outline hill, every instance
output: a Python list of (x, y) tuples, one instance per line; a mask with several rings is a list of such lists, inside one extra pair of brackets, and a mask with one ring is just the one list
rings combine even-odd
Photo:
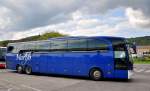
[[(50, 32), (48, 33), (44, 33), (46, 34), (32, 36), (17, 40), (12, 40), (0, 41), (0, 46), (7, 46), (8, 43), (19, 42), (31, 41), (42, 40), (47, 40), (49, 38), (58, 37), (62, 37), (67, 36), (69, 35), (65, 35), (57, 32)], [(133, 43), (134, 42), (138, 45), (150, 45), (150, 36), (145, 36), (143, 37), (129, 38), (128, 39), (129, 42)]]
[(141, 45), (139, 46), (146, 45), (150, 45), (150, 36), (143, 36), (145, 37), (140, 37), (132, 38), (128, 38), (129, 42), (133, 43), (134, 41), (136, 44), (137, 45)]
[(61, 37), (68, 36), (57, 32), (50, 32), (48, 33), (44, 33), (46, 34), (32, 36), (24, 38), (17, 40), (10, 40), (0, 41), (0, 46), (5, 46), (3, 47), (7, 46), (8, 43), (19, 42), (33, 41), (40, 40), (47, 40), (48, 38)]

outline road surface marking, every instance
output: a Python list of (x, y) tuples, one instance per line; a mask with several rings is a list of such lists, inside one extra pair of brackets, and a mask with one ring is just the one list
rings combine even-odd
[(37, 91), (42, 91), (40, 89), (34, 88), (30, 86), (24, 85), (23, 84), (20, 86), (27, 88)]
[(141, 69), (134, 69), (134, 72), (141, 72)]
[(134, 69), (135, 72), (139, 70), (140, 69)]
[(0, 69), (0, 73), (9, 72), (11, 71), (12, 73), (12, 70), (6, 69)]
[(10, 88), (6, 91), (12, 91), (13, 89), (14, 88)]
[(135, 70), (135, 72), (141, 72), (145, 70), (143, 69), (138, 69), (140, 70)]
[(144, 72), (149, 73), (150, 71), (150, 70), (147, 70)]
[(0, 79), (0, 81), (3, 81), (9, 84), (7, 85), (11, 87), (7, 90), (10, 91), (13, 89), (20, 89), (17, 85), (17, 84), (8, 80), (4, 79)]

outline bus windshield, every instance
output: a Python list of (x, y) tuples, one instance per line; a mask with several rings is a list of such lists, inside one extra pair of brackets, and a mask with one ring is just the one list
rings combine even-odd
[(129, 68), (129, 66), (127, 65), (131, 64), (131, 61), (130, 56), (131, 58), (128, 47), (127, 48), (127, 44), (125, 39), (114, 38), (113, 37), (112, 42), (114, 53), (115, 67), (115, 69), (121, 69), (125, 70)]

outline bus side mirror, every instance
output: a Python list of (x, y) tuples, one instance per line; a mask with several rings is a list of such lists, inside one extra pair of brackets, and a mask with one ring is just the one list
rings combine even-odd
[(137, 54), (136, 48), (133, 48), (134, 52), (134, 54)]
[(132, 48), (131, 53), (133, 54), (137, 54), (136, 45), (134, 44), (132, 44), (131, 47)]

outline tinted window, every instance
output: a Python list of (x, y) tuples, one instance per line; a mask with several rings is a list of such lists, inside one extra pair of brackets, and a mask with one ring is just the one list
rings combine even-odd
[(0, 54), (3, 55), (5, 54), (7, 49), (5, 48), (0, 48)]
[(6, 50), (6, 48), (0, 48), (2, 49), (0, 50), (5, 52)]
[(93, 49), (98, 50), (108, 50), (108, 45), (105, 41), (98, 39), (88, 39), (88, 49), (91, 50), (89, 49), (93, 50), (91, 49), (95, 50)]
[(50, 41), (41, 41), (36, 43), (34, 44), (36, 44), (35, 49), (38, 49), (36, 50), (41, 49), (50, 49)]
[(110, 39), (112, 42), (113, 47), (114, 51), (125, 51), (126, 47), (125, 44), (125, 40), (120, 38), (114, 38)]
[(7, 47), (9, 48), (8, 49), (7, 48), (8, 52), (17, 53), (21, 50), (25, 49), (24, 48), (24, 44), (20, 43), (16, 44), (13, 44)]
[(17, 54), (20, 50), (24, 50), (24, 44), (21, 44), (17, 45), (17, 49), (16, 47), (17, 51), (16, 49)]
[(32, 50), (36, 49), (36, 43), (34, 42), (32, 43), (24, 43), (24, 48), (21, 50)]
[(125, 44), (120, 44), (122, 43), (114, 45), (113, 46), (114, 51), (125, 51), (126, 47)]
[(73, 40), (68, 40), (68, 49), (77, 49), (86, 50), (87, 48), (87, 40), (85, 39), (71, 39)]
[(51, 49), (67, 49), (67, 41), (65, 40), (52, 40), (51, 43)]
[(115, 64), (115, 69), (122, 69), (122, 70), (126, 69), (124, 70), (128, 69), (128, 65), (127, 67), (128, 63), (127, 60), (128, 60), (126, 51), (126, 47), (125, 43), (126, 43), (124, 39), (118, 38), (113, 38), (111, 39), (112, 43), (114, 52)]
[(14, 47), (12, 46), (8, 46), (7, 49), (8, 54), (9, 53), (13, 51)]

